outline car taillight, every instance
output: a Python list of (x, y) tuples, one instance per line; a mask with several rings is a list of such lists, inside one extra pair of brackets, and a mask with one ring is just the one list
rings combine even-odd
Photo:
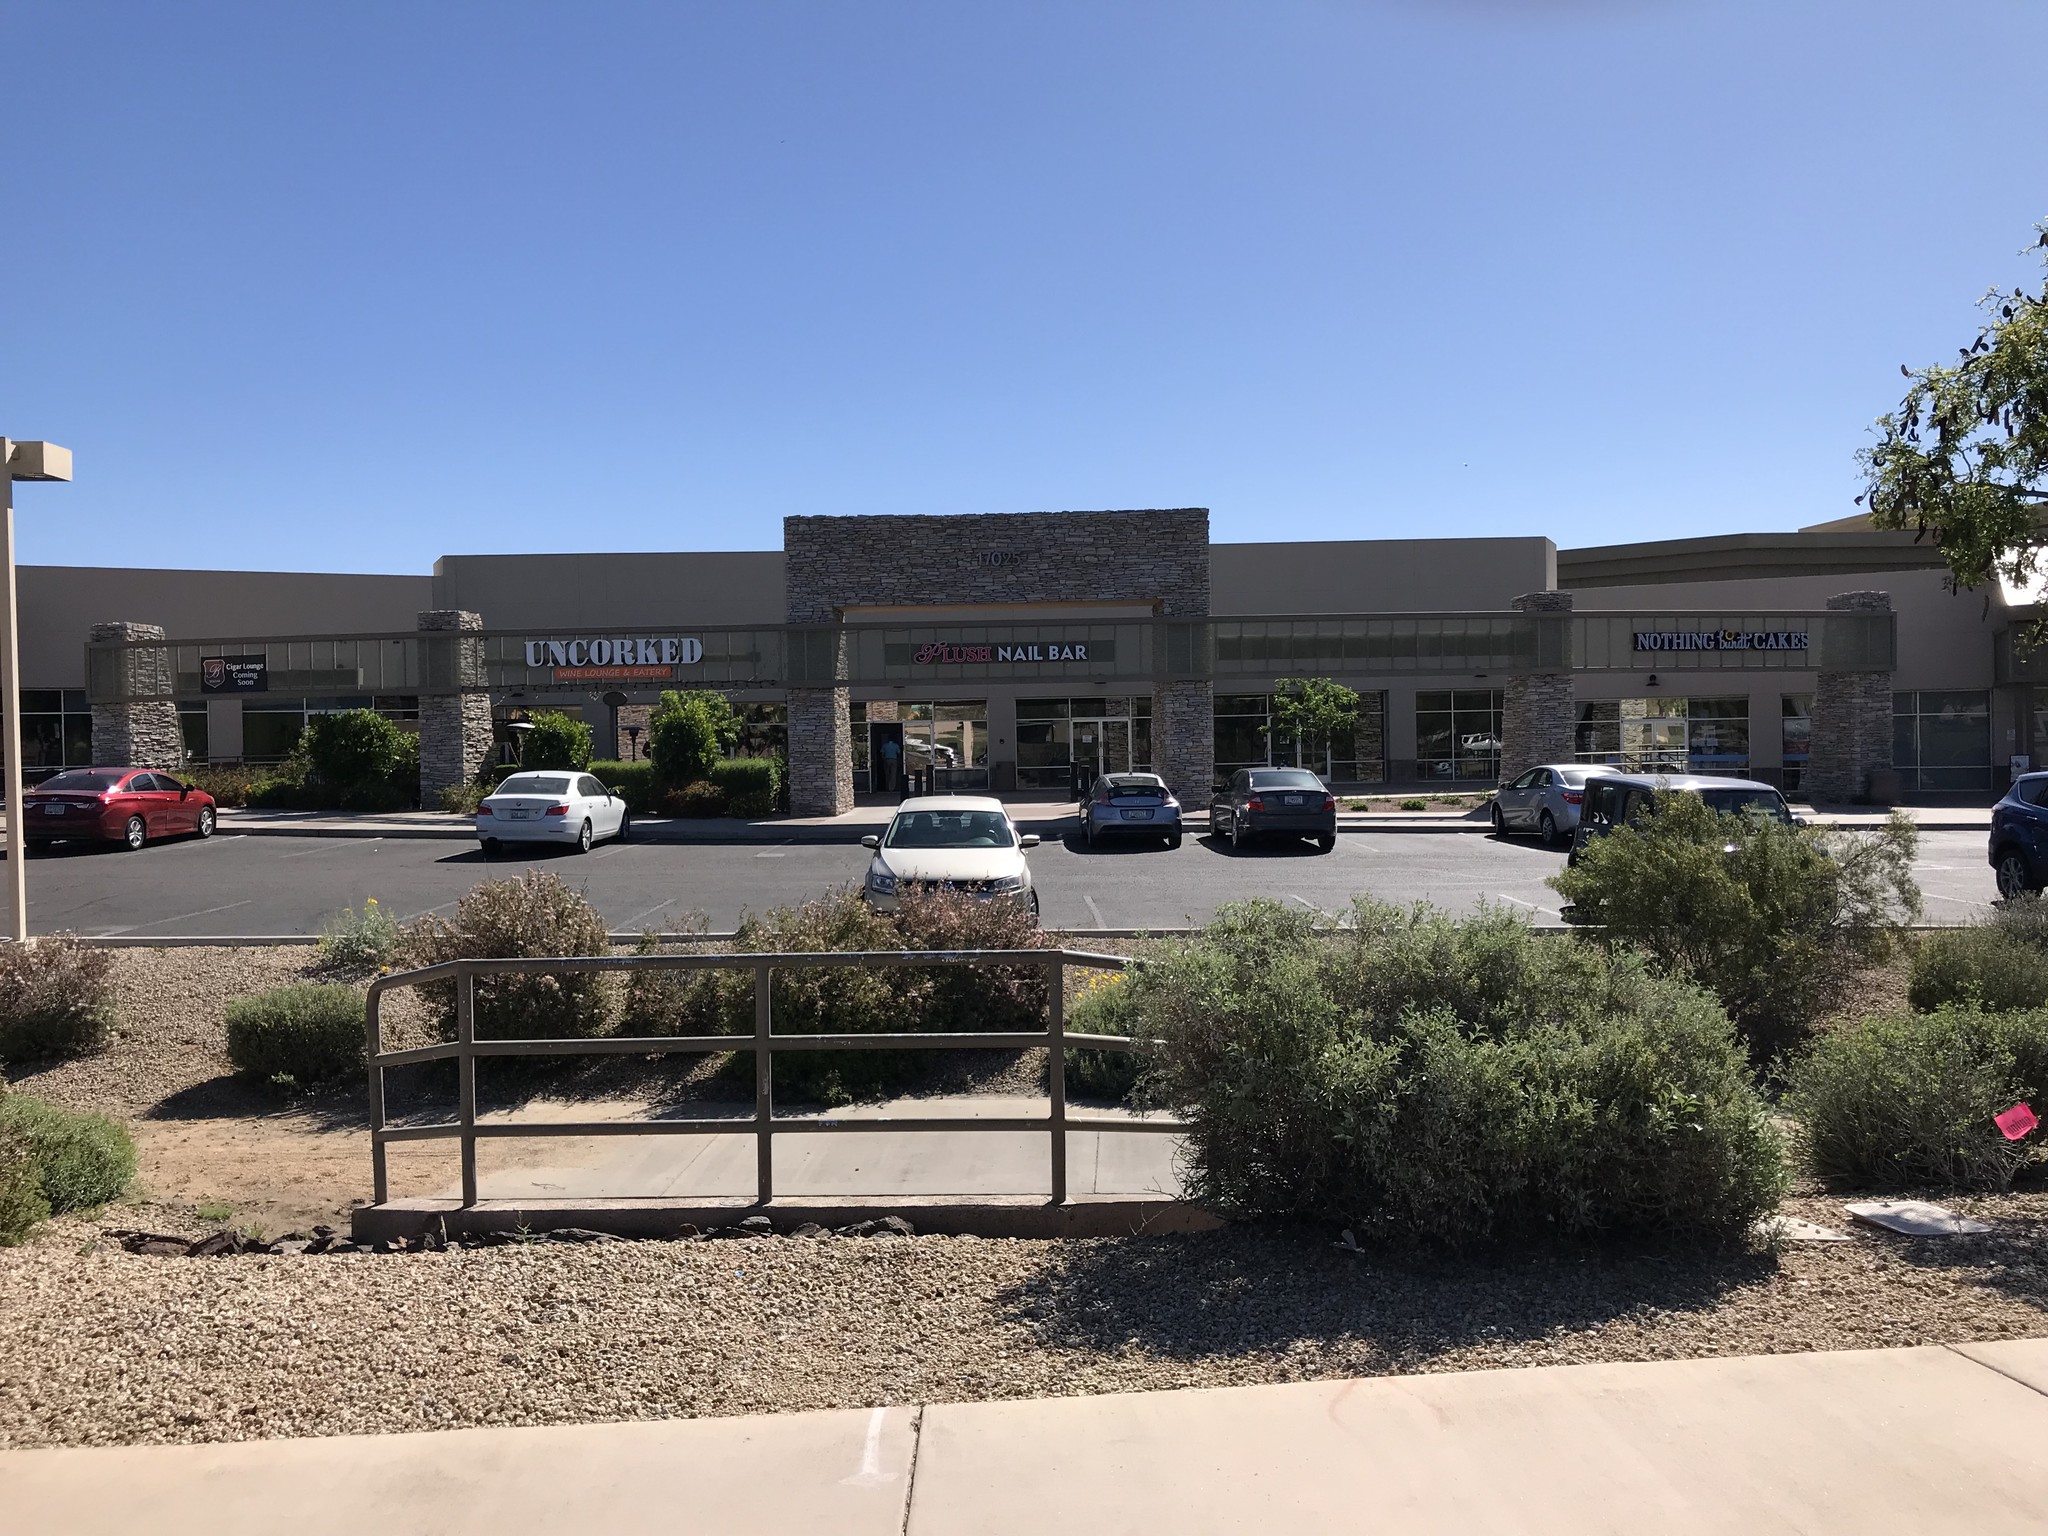
[(1334, 812), (1336, 808), (1336, 801), (1333, 795), (1326, 794), (1324, 797), (1323, 810)]
[(1567, 790), (1562, 793), (1564, 803), (1575, 806), (1582, 805), (1584, 797), (1583, 791)]
[(1249, 799), (1246, 804), (1247, 811), (1262, 811), (1264, 808), (1262, 799), (1256, 796)]
[(549, 816), (562, 816), (568, 814), (569, 806), (564, 803), (551, 806), (545, 810), (544, 815)]
[(489, 816), (494, 814), (492, 807), (487, 804), (480, 803), (477, 808), (476, 814), (480, 816)]

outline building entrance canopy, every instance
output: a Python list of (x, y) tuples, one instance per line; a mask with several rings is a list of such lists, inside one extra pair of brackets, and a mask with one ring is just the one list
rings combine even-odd
[(1251, 682), (1303, 676), (1502, 675), (1537, 672), (1748, 670), (1891, 670), (1897, 647), (1892, 613), (1825, 611), (1764, 613), (1533, 613), (1288, 616), (1070, 623), (709, 626), (613, 630), (420, 632), (318, 636), (95, 640), (87, 646), (87, 693), (94, 704), (206, 698), (226, 693), (434, 695), (475, 691), (588, 693), (592, 688), (704, 688), (726, 691), (921, 685), (939, 688), (990, 682), (1082, 684), (1107, 680)]

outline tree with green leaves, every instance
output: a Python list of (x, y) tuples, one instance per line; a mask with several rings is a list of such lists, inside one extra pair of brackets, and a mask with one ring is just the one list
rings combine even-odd
[(1304, 759), (1311, 764), (1322, 759), (1333, 743), (1354, 734), (1361, 705), (1358, 693), (1330, 679), (1294, 679), (1281, 684), (1274, 696), (1271, 708), (1271, 731), (1276, 738), (1290, 738), (1300, 744)]
[[(1900, 406), (1876, 423), (1878, 441), (1859, 455), (1866, 477), (1865, 502), (1877, 529), (1916, 530), (1942, 553), (1956, 589), (1981, 587), (1999, 576), (2023, 586), (2039, 571), (2048, 535), (2048, 279), (2039, 294), (1990, 292), (1979, 302), (1988, 318), (1955, 362), (1901, 371), (1911, 382)], [(2048, 221), (2043, 221), (2037, 246), (2048, 264)]]
[(522, 746), (521, 766), (530, 769), (549, 769), (582, 771), (588, 768), (593, 754), (593, 734), (589, 725), (560, 711), (536, 711), (530, 718), (531, 727)]
[(725, 695), (711, 691), (664, 691), (649, 723), (650, 752), (657, 780), (674, 789), (708, 778), (712, 764), (723, 758), (738, 743), (742, 721)]

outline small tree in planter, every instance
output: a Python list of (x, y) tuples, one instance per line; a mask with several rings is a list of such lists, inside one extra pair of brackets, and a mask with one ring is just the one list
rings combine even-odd
[(709, 779), (714, 765), (738, 742), (742, 721), (723, 694), (701, 691), (682, 692), (665, 690), (650, 720), (650, 752), (657, 778), (665, 787), (676, 788)]
[(1284, 682), (1274, 695), (1271, 710), (1273, 735), (1289, 737), (1300, 744), (1304, 764), (1312, 768), (1327, 762), (1332, 743), (1355, 732), (1361, 703), (1358, 693), (1330, 679), (1301, 679)]
[(582, 772), (588, 769), (592, 758), (593, 742), (591, 729), (587, 724), (558, 711), (540, 711), (530, 717), (531, 730), (526, 733), (521, 755), (521, 767), (525, 769), (550, 769)]

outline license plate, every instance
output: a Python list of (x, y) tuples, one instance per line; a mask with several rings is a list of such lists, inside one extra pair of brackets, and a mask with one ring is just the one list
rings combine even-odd
[(1282, 796), (1283, 803), (1292, 806), (1298, 806), (1304, 803), (1304, 797), (1297, 794), (1291, 794)]
[(514, 809), (509, 812), (511, 819), (519, 820), (533, 820), (536, 814), (532, 810)]
[(1122, 812), (1123, 819), (1140, 821), (1152, 819), (1153, 811), (1149, 809), (1127, 809)]
[(65, 814), (65, 807), (58, 804), (49, 804), (44, 807), (44, 814), (51, 816), (60, 816)]

